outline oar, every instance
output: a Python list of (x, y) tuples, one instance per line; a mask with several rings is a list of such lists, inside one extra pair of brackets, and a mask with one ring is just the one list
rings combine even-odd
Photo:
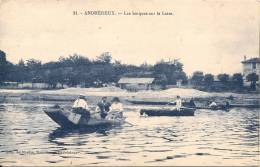
[(170, 102), (166, 104), (164, 105), (167, 105), (172, 104), (176, 102)]
[(124, 120), (124, 123), (127, 123), (129, 125), (134, 126), (134, 125)]
[[(127, 121), (123, 120), (123, 122), (129, 125), (133, 126), (135, 126)], [(119, 120), (119, 121), (122, 121), (120, 120), (119, 119), (120, 119), (121, 118), (114, 118)]]

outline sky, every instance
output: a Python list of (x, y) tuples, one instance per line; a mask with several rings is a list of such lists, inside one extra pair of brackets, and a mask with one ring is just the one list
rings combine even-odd
[[(254, 0), (14, 0), (13, 0), (0, 0), (0, 49), (6, 52), (8, 61), (16, 63), (21, 59), (26, 60), (32, 58), (45, 62), (58, 60), (61, 56), (65, 57), (72, 54), (77, 53), (85, 56), (91, 59), (95, 58), (104, 52), (110, 52), (114, 59), (120, 60), (122, 63), (139, 65), (145, 62), (149, 64), (153, 64), (163, 59), (167, 60), (178, 58), (184, 65), (184, 71), (189, 74), (197, 70), (214, 74), (225, 73), (232, 74), (238, 72), (242, 72), (242, 66), (241, 62), (245, 54), (249, 58), (259, 56), (259, 34), (260, 0)], [(88, 11), (97, 11), (95, 10), (122, 12), (170, 12), (174, 15), (135, 16), (133, 15), (101, 15), (73, 15), (73, 11), (81, 12)]]

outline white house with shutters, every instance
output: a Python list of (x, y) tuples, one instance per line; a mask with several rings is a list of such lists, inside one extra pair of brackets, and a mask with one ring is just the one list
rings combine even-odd
[[(245, 55), (244, 59), (245, 60), (241, 62), (243, 66), (243, 75), (245, 82), (246, 80), (247, 75), (252, 74), (250, 73), (254, 73), (258, 75), (259, 78), (260, 74), (260, 58), (253, 58), (247, 59)], [(258, 82), (259, 84), (259, 79)]]

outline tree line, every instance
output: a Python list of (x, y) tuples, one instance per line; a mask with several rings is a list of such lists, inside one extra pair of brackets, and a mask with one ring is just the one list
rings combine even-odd
[(60, 57), (58, 61), (53, 61), (45, 63), (35, 59), (30, 59), (25, 61), (21, 59), (16, 65), (7, 60), (5, 52), (0, 51), (0, 85), (7, 81), (12, 82), (19, 82), (48, 83), (52, 88), (56, 88), (58, 83), (63, 85), (74, 86), (81, 84), (85, 87), (97, 87), (109, 83), (116, 83), (122, 76), (131, 77), (152, 77), (156, 78), (156, 83), (163, 85), (172, 84), (176, 84), (177, 80), (181, 80), (187, 83), (187, 76), (183, 70), (183, 65), (179, 60), (167, 61), (162, 60), (154, 65), (148, 65), (146, 62), (139, 66), (124, 64), (119, 61), (113, 59), (112, 55), (108, 52), (103, 53), (95, 59), (91, 60), (85, 56), (78, 54), (69, 55), (68, 57)]
[[(245, 90), (244, 83), (243, 75), (240, 73), (236, 73), (232, 75), (226, 74), (227, 73), (219, 74), (216, 77), (216, 78), (211, 74), (205, 74), (204, 76), (203, 72), (199, 71), (195, 71), (192, 76), (191, 79), (192, 84), (196, 87), (202, 90), (209, 91), (227, 91), (232, 90), (240, 92)], [(253, 73), (250, 74), (246, 76), (246, 80), (250, 82), (250, 90), (256, 90), (256, 83), (258, 80), (259, 79), (257, 74)]]
[[(189, 80), (186, 74), (183, 70), (183, 64), (177, 59), (167, 61), (163, 60), (159, 61), (155, 65), (151, 65), (144, 63), (138, 66), (134, 65), (124, 64), (117, 60), (113, 59), (112, 55), (108, 52), (103, 53), (95, 59), (91, 60), (85, 56), (78, 54), (69, 55), (68, 57), (60, 57), (58, 61), (54, 61), (43, 63), (39, 60), (31, 59), (25, 61), (21, 59), (16, 65), (7, 60), (5, 52), (0, 50), (0, 85), (7, 81), (12, 82), (17, 82), (48, 83), (52, 88), (56, 88), (57, 84), (72, 86), (80, 85), (84, 87), (98, 87), (104, 84), (115, 83), (122, 77), (151, 77), (155, 78), (155, 83), (163, 86), (176, 84), (178, 80), (181, 80), (183, 85), (188, 84), (188, 80), (196, 88), (207, 91), (243, 90), (244, 87), (243, 82), (243, 77), (241, 73), (236, 73), (232, 75), (225, 74), (220, 74), (215, 77), (211, 74), (204, 74), (200, 71), (195, 71)], [(251, 81), (251, 89), (255, 91), (256, 85), (256, 81), (258, 81), (258, 77), (254, 72), (246, 77), (247, 81)], [(216, 83), (216, 77), (218, 81)]]

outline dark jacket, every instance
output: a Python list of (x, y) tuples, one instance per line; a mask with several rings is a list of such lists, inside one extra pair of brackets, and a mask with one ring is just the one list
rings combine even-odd
[(104, 102), (100, 102), (96, 105), (98, 106), (100, 110), (101, 118), (105, 118), (107, 114), (108, 111), (109, 113), (109, 109), (111, 104), (107, 102), (103, 103)]

